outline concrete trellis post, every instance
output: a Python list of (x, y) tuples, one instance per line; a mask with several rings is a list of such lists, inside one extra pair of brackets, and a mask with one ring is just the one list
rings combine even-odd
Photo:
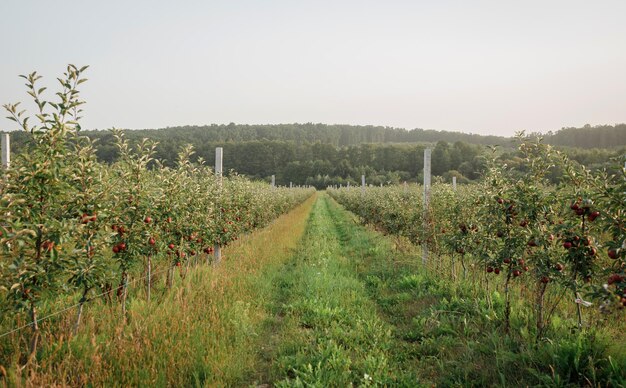
[[(223, 147), (216, 147), (215, 160), (215, 173), (219, 188), (221, 193), (222, 184), (223, 168)], [(218, 265), (221, 260), (221, 248), (219, 244), (215, 244), (214, 249), (214, 264)], [(221, 217), (221, 212), (219, 212), (217, 216)]]
[(7, 169), (10, 167), (10, 138), (8, 133), (3, 133), (1, 139), (1, 152), (2, 156), (1, 158), (2, 168)]
[[(431, 184), (431, 149), (424, 149), (424, 175), (423, 198), (423, 232), (425, 237), (428, 236), (429, 230), (429, 226), (428, 222), (429, 212), (430, 192)], [(423, 253), (422, 260), (424, 265), (428, 260), (428, 247), (426, 239), (422, 242), (422, 249)]]
[(361, 184), (362, 182), (361, 188), (362, 194), (365, 194), (365, 175), (362, 175), (361, 178)]
[(293, 186), (292, 182), (290, 182), (289, 187), (291, 190), (293, 187)]
[(456, 176), (453, 176), (452, 178), (452, 182), (453, 190), (456, 191), (457, 187), (457, 180)]
[(275, 175), (272, 175), (271, 178), (271, 187), (274, 188), (275, 188)]

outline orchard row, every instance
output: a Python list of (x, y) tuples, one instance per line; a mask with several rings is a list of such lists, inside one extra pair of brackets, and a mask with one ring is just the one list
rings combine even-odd
[[(435, 184), (431, 189), (428, 209), (424, 209), (422, 189), (418, 190), (401, 187), (357, 189), (329, 190), (334, 198), (365, 221), (388, 233), (404, 236), (417, 245), (426, 244), (430, 255), (429, 261), (449, 261), (450, 277), (457, 278), (454, 262), (460, 263), (465, 275), (469, 266), (483, 271), (487, 277), (503, 277), (506, 295), (505, 322), (507, 328), (510, 311), (510, 288), (523, 279), (535, 285), (536, 293), (533, 303), (536, 307), (538, 335), (543, 333), (548, 319), (543, 303), (543, 298), (547, 288), (555, 284), (568, 290), (578, 309), (578, 324), (582, 326), (581, 305), (589, 305), (589, 300), (604, 311), (623, 310), (626, 305), (626, 170), (623, 159), (615, 161), (617, 174), (591, 173), (541, 142), (520, 138), (520, 149), (524, 156), (525, 174), (519, 174), (494, 160), (480, 184), (460, 186), (456, 191), (448, 184)], [(567, 173), (560, 186), (549, 185), (544, 177), (557, 164)]]
[(28, 311), (36, 334), (39, 305), (63, 295), (81, 294), (77, 328), (83, 303), (95, 295), (108, 294), (110, 299), (116, 293), (125, 309), (129, 278), (146, 276), (147, 297), (150, 297), (151, 274), (156, 267), (167, 269), (167, 282), (169, 286), (174, 271), (212, 260), (214, 247), (227, 245), (249, 231), (264, 225), (312, 195), (312, 189), (271, 188), (268, 184), (252, 182), (233, 173), (229, 178), (218, 176), (200, 160), (196, 164), (189, 161), (194, 151), (190, 146), (180, 150), (176, 168), (166, 168), (153, 157), (155, 144), (146, 140), (131, 146), (121, 132), (115, 131), (119, 163), (107, 165), (97, 162), (92, 142), (88, 138), (80, 136), (78, 86), (82, 82), (81, 69), (71, 66), (61, 81), (60, 103), (42, 102), (41, 90), (34, 85), (39, 77), (35, 74), (24, 77), (39, 111), (34, 117), (40, 122), (32, 128), (27, 116), (14, 105), (5, 106), (11, 116), (29, 135), (28, 151), (16, 156), (11, 167), (4, 171), (0, 183), (0, 278), (1, 308)]

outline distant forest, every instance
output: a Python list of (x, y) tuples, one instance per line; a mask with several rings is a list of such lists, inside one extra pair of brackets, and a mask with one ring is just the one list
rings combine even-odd
[[(258, 179), (269, 180), (270, 175), (276, 175), (277, 184), (287, 185), (291, 182), (297, 185), (309, 184), (321, 188), (335, 184), (358, 184), (361, 174), (366, 174), (369, 183), (380, 184), (420, 181), (423, 167), (423, 149), (432, 147), (432, 173), (447, 181), (456, 175), (458, 182), (467, 182), (479, 178), (487, 163), (486, 145), (498, 145), (501, 162), (514, 166), (519, 163), (512, 138), (420, 129), (409, 131), (403, 129), (384, 127), (310, 124), (185, 126), (153, 130), (125, 130), (125, 136), (133, 143), (147, 137), (158, 142), (156, 157), (167, 165), (174, 166), (179, 149), (186, 144), (194, 144), (197, 157), (201, 157), (209, 164), (213, 163), (215, 147), (224, 147), (224, 168)], [(626, 123), (613, 126), (567, 128), (544, 135), (544, 141), (562, 147), (571, 158), (592, 168), (604, 166), (611, 157), (626, 153)], [(86, 135), (97, 140), (97, 156), (101, 161), (112, 163), (118, 158), (111, 131), (82, 131)], [(26, 142), (26, 133), (12, 132), (12, 152), (19, 152)], [(558, 181), (558, 172), (552, 179)]]

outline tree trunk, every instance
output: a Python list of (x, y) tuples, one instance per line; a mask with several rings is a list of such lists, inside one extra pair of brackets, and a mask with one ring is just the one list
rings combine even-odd
[(31, 309), (30, 314), (31, 312), (32, 328), (32, 335), (31, 339), (28, 359), (26, 365), (30, 364), (34, 358), (36, 360), (36, 354), (40, 335), (38, 323), (38, 316), (36, 308), (33, 302), (31, 300)]
[(540, 282), (538, 289), (537, 299), (536, 303), (537, 315), (537, 323), (536, 321), (537, 329), (537, 336), (536, 338), (538, 342), (543, 335), (545, 330), (544, 307), (544, 297), (547, 286), (547, 283)]
[(510, 317), (511, 311), (510, 290), (510, 281), (512, 273), (512, 267), (509, 263), (505, 285), (505, 332), (508, 334), (510, 330)]
[(123, 321), (125, 324), (126, 320), (126, 305), (128, 286), (128, 275), (126, 271), (124, 271), (122, 275), (122, 309)]
[(82, 295), (81, 299), (80, 299), (78, 308), (77, 315), (73, 330), (73, 335), (77, 334), (81, 319), (84, 304), (87, 300), (86, 296), (89, 290), (88, 288), (85, 288)]
[(151, 296), (151, 270), (152, 264), (151, 255), (148, 255), (147, 270), (147, 298), (148, 302), (150, 302)]

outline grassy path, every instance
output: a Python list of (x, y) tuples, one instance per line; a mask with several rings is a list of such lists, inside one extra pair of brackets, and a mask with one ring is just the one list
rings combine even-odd
[(320, 386), (379, 385), (414, 386), (419, 383), (411, 368), (395, 355), (403, 345), (393, 336), (394, 327), (380, 317), (379, 307), (372, 299), (365, 282), (358, 272), (359, 262), (373, 255), (383, 261), (387, 246), (380, 244), (380, 236), (357, 225), (351, 216), (324, 194), (314, 205), (305, 235), (292, 259), (275, 278), (275, 299), (272, 308), (274, 318), (268, 321), (267, 331), (268, 335), (260, 355), (262, 360), (259, 375), (255, 383), (271, 383), (281, 386)]

